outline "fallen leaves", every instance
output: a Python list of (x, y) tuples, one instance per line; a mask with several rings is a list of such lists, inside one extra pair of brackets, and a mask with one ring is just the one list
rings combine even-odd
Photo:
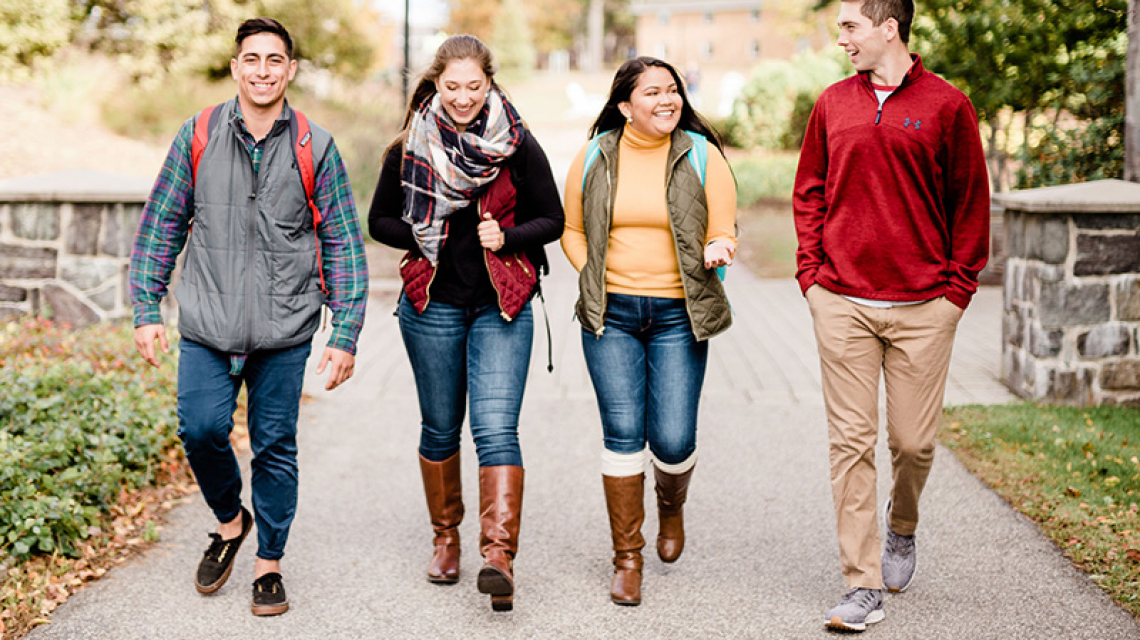
[(118, 503), (108, 510), (108, 517), (101, 526), (89, 528), (89, 537), (76, 549), (81, 555), (78, 559), (59, 556), (39, 556), (10, 568), (0, 576), (0, 638), (20, 637), (35, 627), (50, 623), (50, 614), (88, 583), (103, 578), (111, 567), (121, 564), (158, 538), (159, 527), (155, 524), (165, 512), (184, 501), (188, 495), (199, 489), (183, 466), (162, 485), (120, 495)]

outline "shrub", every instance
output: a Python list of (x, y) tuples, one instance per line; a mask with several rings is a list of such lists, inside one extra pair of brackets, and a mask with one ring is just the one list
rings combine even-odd
[(776, 199), (789, 200), (792, 196), (797, 165), (797, 155), (788, 153), (767, 153), (734, 160), (731, 164), (737, 181), (737, 207), (742, 208), (750, 207), (763, 199)]
[[(838, 49), (831, 51), (801, 53), (789, 61), (768, 60), (757, 65), (742, 90), (726, 123), (728, 137), (737, 145), (745, 148), (762, 147), (771, 149), (799, 147), (788, 145), (801, 139), (806, 120), (801, 114), (803, 125), (793, 122), (792, 116), (796, 110), (803, 111), (803, 103), (814, 102), (823, 89), (846, 76), (848, 71)], [(793, 126), (800, 129), (798, 134), (792, 130)]]
[(77, 556), (77, 543), (88, 536), (89, 527), (97, 527), (121, 493), (154, 483), (161, 461), (177, 444), (175, 406), (176, 365), (170, 358), (159, 368), (150, 367), (133, 353), (131, 327), (124, 325), (98, 325), (76, 332), (46, 320), (27, 320), (0, 327), (0, 550), (21, 560), (39, 552)]

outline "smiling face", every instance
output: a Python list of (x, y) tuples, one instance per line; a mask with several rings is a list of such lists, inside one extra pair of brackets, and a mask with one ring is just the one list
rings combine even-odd
[(295, 76), (297, 65), (296, 61), (289, 58), (285, 44), (278, 35), (267, 33), (258, 33), (244, 38), (236, 58), (231, 59), (231, 73), (238, 85), (239, 101), (243, 112), (258, 111), (273, 112), (281, 109), (287, 87)]
[(650, 65), (638, 78), (628, 101), (619, 103), (618, 108), (637, 132), (650, 137), (662, 137), (670, 135), (679, 123), (683, 102), (675, 77), (665, 68)]
[(884, 60), (890, 34), (897, 32), (897, 23), (893, 18), (889, 18), (876, 27), (871, 19), (862, 13), (863, 2), (842, 1), (838, 19), (839, 31), (837, 45), (843, 48), (857, 71), (877, 71)]
[(491, 85), (490, 79), (476, 60), (472, 58), (450, 60), (436, 81), (436, 87), (445, 110), (461, 133), (475, 119), (482, 109)]

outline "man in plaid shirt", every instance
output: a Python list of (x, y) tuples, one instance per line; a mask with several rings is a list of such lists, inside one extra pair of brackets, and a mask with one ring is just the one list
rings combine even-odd
[[(298, 122), (307, 122), (286, 103), (285, 90), (297, 71), (291, 36), (277, 20), (256, 17), (239, 26), (231, 71), (238, 87), (238, 97), (218, 106), (200, 159), (192, 157), (196, 117), (181, 127), (144, 209), (131, 259), (130, 282), (137, 350), (148, 363), (158, 366), (158, 349), (170, 353), (159, 304), (167, 292), (177, 256), (186, 248), (186, 258), (178, 287), (180, 348), (178, 395), (179, 435), (204, 497), (219, 523), (197, 571), (196, 588), (203, 594), (215, 593), (228, 580), (239, 547), (256, 521), (259, 536), (252, 606), (254, 615), (276, 615), (289, 609), (279, 567), (297, 503), (296, 431), (304, 370), (324, 304), (331, 310), (333, 331), (316, 368), (319, 375), (328, 370), (326, 389), (333, 389), (353, 375), (357, 339), (363, 322), (367, 293), (367, 268), (355, 206), (343, 163), (332, 137), (318, 125), (298, 140)], [(248, 392), (253, 514), (241, 505), (241, 475), (229, 439), (238, 392), (244, 381)], [(312, 150), (314, 182), (310, 195), (301, 176), (298, 150), (306, 145)]]

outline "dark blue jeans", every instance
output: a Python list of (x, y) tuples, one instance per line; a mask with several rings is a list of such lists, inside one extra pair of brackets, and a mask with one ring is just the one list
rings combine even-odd
[(401, 296), (398, 312), (401, 333), (414, 373), (422, 419), (420, 454), (432, 462), (445, 460), (459, 450), (461, 430), (469, 396), (471, 429), (480, 466), (523, 465), (518, 437), (519, 416), (529, 366), (533, 336), (533, 316), (529, 302), (512, 322), (505, 321), (495, 305), (465, 308), (432, 301), (420, 315), (405, 296)]
[(240, 514), (242, 481), (238, 464), (229, 440), (241, 384), (246, 383), (248, 399), (248, 426), (253, 457), (251, 465), (251, 490), (258, 535), (257, 557), (273, 561), (282, 557), (297, 504), (298, 471), (296, 434), (304, 368), (312, 346), (307, 342), (291, 348), (261, 351), (249, 355), (240, 376), (230, 376), (230, 355), (183, 338), (180, 343), (178, 398), (179, 435), (204, 498), (219, 522), (231, 521)]
[(675, 464), (685, 461), (695, 452), (698, 408), (708, 355), (708, 341), (696, 341), (683, 300), (608, 293), (604, 332), (600, 338), (583, 329), (582, 336), (584, 355), (596, 393), (602, 421), (605, 449), (622, 454), (638, 453), (648, 445), (653, 455), (666, 464)]

